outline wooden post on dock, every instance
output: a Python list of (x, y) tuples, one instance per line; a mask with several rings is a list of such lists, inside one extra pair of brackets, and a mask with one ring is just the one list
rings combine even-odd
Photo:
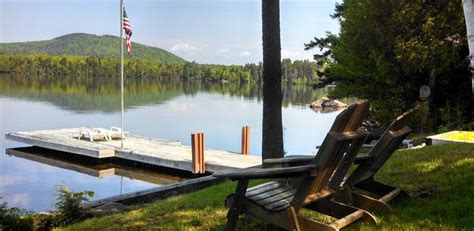
[(250, 134), (250, 127), (248, 126), (244, 126), (243, 128), (242, 126), (242, 131), (241, 148), (241, 153), (245, 155), (247, 155), (249, 154), (249, 150)]
[(204, 151), (204, 134), (202, 133), (200, 133), (198, 134), (199, 140), (200, 153), (199, 157), (200, 169), (201, 173), (205, 173), (206, 170), (205, 169)]
[(204, 137), (203, 133), (193, 133), (195, 134), (191, 134), (192, 152), (192, 159), (193, 173), (197, 174), (201, 174), (205, 173), (205, 169), (204, 150)]

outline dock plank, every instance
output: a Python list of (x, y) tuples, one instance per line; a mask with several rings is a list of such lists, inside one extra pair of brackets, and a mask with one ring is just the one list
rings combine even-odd
[[(191, 147), (184, 145), (177, 141), (169, 141), (133, 135), (127, 135), (124, 141), (124, 148), (121, 149), (120, 140), (100, 141), (96, 141), (92, 142), (87, 140), (77, 139), (80, 129), (87, 129), (85, 128), (66, 128), (59, 129), (6, 133), (5, 138), (7, 139), (54, 150), (97, 158), (102, 158), (115, 157), (150, 164), (172, 168), (187, 171), (192, 171), (192, 162)], [(261, 165), (261, 157), (250, 155), (243, 155), (236, 153), (227, 151), (211, 149), (205, 149), (205, 155), (206, 169), (211, 172), (229, 169), (233, 169), (246, 168)]]

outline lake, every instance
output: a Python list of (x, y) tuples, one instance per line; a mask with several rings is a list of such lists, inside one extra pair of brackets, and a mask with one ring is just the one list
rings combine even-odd
[[(96, 193), (94, 200), (116, 195), (150, 188), (185, 179), (155, 171), (116, 164), (109, 166), (105, 163), (83, 164), (89, 161), (77, 161), (77, 165), (45, 150), (16, 149), (12, 150), (8, 149), (28, 146), (22, 143), (5, 140), (4, 134), (8, 132), (73, 127), (101, 127), (120, 126), (120, 84), (118, 79), (104, 78), (83, 78), (63, 76), (53, 77), (31, 77), (8, 75), (0, 75), (0, 147), (2, 154), (0, 158), (0, 196), (8, 205), (38, 211), (53, 209), (56, 186), (65, 184), (74, 191), (91, 190)], [(125, 81), (125, 101), (124, 128), (132, 134), (170, 140), (179, 140), (182, 144), (190, 145), (190, 133), (205, 132), (205, 147), (240, 152), (241, 127), (248, 124), (251, 128), (250, 153), (259, 156), (261, 152), (262, 94), (260, 86), (249, 84), (242, 85), (227, 83), (207, 83), (187, 81), (170, 81), (164, 82), (151, 79), (136, 79)], [(338, 112), (316, 113), (308, 107), (309, 103), (327, 95), (327, 89), (315, 89), (305, 86), (291, 86), (284, 86), (283, 115), (284, 139), (285, 150), (288, 155), (316, 153), (316, 146), (320, 144)], [(112, 175), (109, 169), (118, 169)], [(352, 104), (354, 99), (345, 101)]]

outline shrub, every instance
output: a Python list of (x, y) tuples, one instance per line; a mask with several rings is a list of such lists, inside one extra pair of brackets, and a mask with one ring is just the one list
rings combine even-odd
[(0, 202), (0, 230), (32, 230), (34, 222), (33, 221), (33, 212), (13, 207), (8, 209), (6, 202)]
[(85, 211), (84, 203), (94, 196), (94, 192), (90, 191), (72, 192), (67, 186), (63, 185), (58, 187), (57, 192), (57, 196), (55, 204), (56, 209), (58, 213), (55, 218), (55, 225), (61, 226), (77, 222), (86, 218)]

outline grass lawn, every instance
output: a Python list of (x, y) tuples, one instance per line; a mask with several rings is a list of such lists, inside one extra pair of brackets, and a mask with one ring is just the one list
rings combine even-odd
[[(377, 226), (371, 223), (358, 222), (349, 226), (344, 230), (458, 230), (463, 229), (474, 230), (474, 144), (447, 144), (427, 147), (422, 149), (399, 151), (394, 154), (376, 177), (380, 181), (400, 187), (408, 192), (412, 197), (392, 205), (394, 212), (386, 217), (380, 217), (381, 223)], [(71, 226), (57, 230), (222, 230), (226, 221), (226, 209), (223, 204), (226, 196), (235, 190), (235, 182), (228, 182), (193, 193), (172, 197), (165, 200), (133, 207), (132, 211), (99, 218), (93, 218)], [(238, 230), (268, 230), (274, 228), (260, 221), (241, 216), (238, 226)], [(419, 196), (419, 192), (430, 188), (435, 194), (424, 198)]]

